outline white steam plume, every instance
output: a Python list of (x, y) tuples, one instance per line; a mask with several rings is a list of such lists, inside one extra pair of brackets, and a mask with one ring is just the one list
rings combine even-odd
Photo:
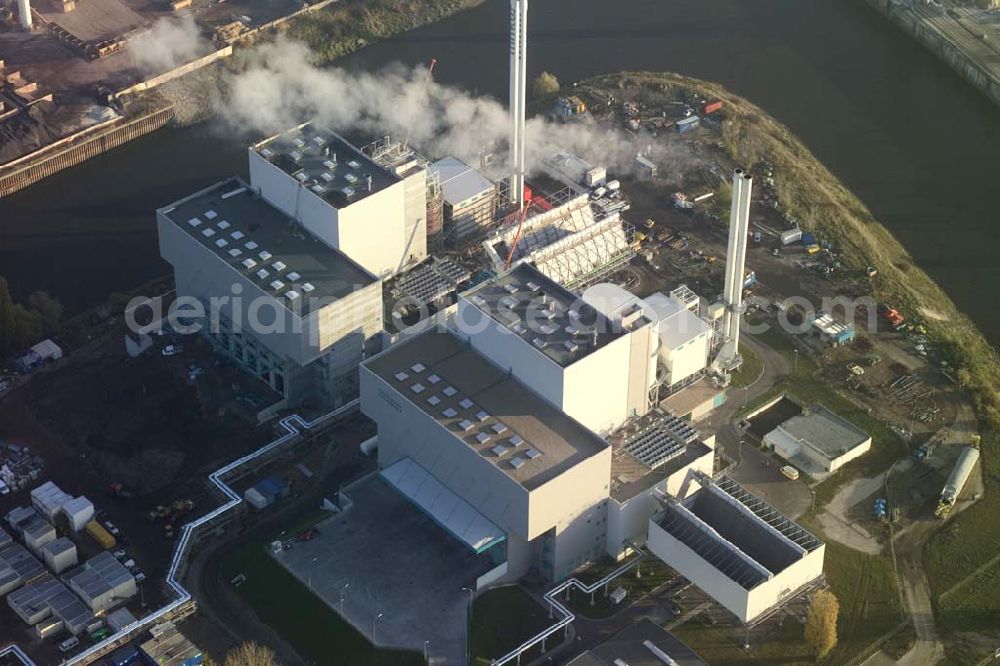
[[(492, 166), (499, 172), (506, 164), (506, 141), (510, 131), (507, 108), (492, 98), (473, 96), (459, 89), (434, 83), (426, 84), (426, 69), (394, 65), (375, 73), (349, 73), (343, 70), (315, 66), (305, 45), (285, 39), (255, 49), (245, 69), (226, 82), (222, 116), (234, 128), (272, 134), (310, 120), (338, 132), (358, 132), (373, 136), (389, 134), (399, 138), (409, 135), (411, 144), (433, 159), (450, 155), (475, 165), (482, 150), (499, 147), (501, 159)], [(619, 171), (631, 169), (635, 153), (652, 145), (654, 160), (661, 156), (675, 165), (685, 161), (687, 168), (698, 161), (690, 155), (660, 153), (662, 142), (599, 126), (549, 123), (537, 117), (527, 122), (527, 159), (529, 168), (540, 166), (542, 159), (559, 152), (571, 152), (596, 165), (600, 164)]]
[(158, 74), (177, 67), (194, 59), (207, 52), (211, 47), (210, 41), (202, 35), (193, 17), (188, 14), (179, 18), (167, 17), (158, 19), (149, 30), (138, 35), (129, 41), (129, 51), (137, 68), (148, 74)]

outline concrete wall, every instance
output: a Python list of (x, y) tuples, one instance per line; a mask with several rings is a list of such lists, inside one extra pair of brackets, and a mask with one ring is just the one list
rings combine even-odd
[(463, 296), (459, 295), (457, 314), (451, 326), (461, 338), (471, 343), (472, 347), (489, 359), (498, 367), (508, 371), (545, 400), (558, 409), (563, 409), (563, 368), (527, 342), (495, 321)]
[(661, 345), (661, 357), (668, 372), (667, 385), (673, 385), (691, 376), (707, 367), (712, 335), (709, 331), (673, 349)]
[(771, 607), (783, 601), (802, 587), (822, 575), (825, 545), (821, 545), (815, 550), (770, 579), (759, 584), (751, 590), (747, 590), (724, 575), (682, 543), (661, 528), (651, 519), (649, 523), (649, 534), (647, 545), (650, 551), (693, 583), (744, 622), (749, 622)]
[[(563, 387), (563, 411), (596, 433), (604, 434), (620, 426), (631, 414), (629, 402), (630, 388), (633, 379), (630, 375), (632, 346), (631, 335), (623, 335), (565, 368)], [(637, 364), (640, 369), (639, 383), (645, 380), (645, 360)]]
[(348, 206), (338, 209), (307, 188), (285, 171), (272, 164), (251, 148), (249, 152), (251, 185), (260, 191), (262, 197), (284, 213), (300, 221), (306, 229), (332, 247), (338, 249), (374, 275), (383, 277), (395, 274), (408, 257), (406, 253), (406, 214), (404, 201), (405, 181), (399, 181), (379, 191), (356, 200)]
[[(954, 43), (929, 25), (917, 18), (902, 5), (898, 5), (890, 0), (866, 0), (868, 4), (888, 18), (940, 57), (961, 76), (985, 94), (996, 104), (1000, 105), (1000, 80), (994, 75), (964, 52)], [(977, 38), (970, 34), (969, 40)]]

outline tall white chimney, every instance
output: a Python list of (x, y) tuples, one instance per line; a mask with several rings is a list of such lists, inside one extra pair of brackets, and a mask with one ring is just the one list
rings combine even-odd
[(726, 372), (740, 363), (739, 351), (740, 321), (744, 308), (742, 300), (749, 226), (749, 213), (752, 189), (752, 176), (746, 174), (740, 169), (736, 169), (733, 174), (731, 211), (723, 299), (725, 310), (723, 329), (723, 343), (716, 360), (717, 369)]
[(29, 32), (32, 30), (32, 17), (31, 13), (30, 0), (18, 0), (18, 6), (19, 20), (23, 29)]
[(512, 169), (510, 181), (510, 197), (519, 212), (524, 204), (525, 158), (526, 74), (526, 47), (528, 0), (511, 0), (510, 71), (510, 111), (511, 117), (510, 160)]

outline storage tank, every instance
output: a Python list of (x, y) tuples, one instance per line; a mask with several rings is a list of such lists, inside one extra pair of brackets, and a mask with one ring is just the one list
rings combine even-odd
[(970, 476), (979, 457), (979, 450), (968, 445), (961, 453), (952, 472), (947, 481), (941, 495), (941, 500), (949, 505), (953, 505), (964, 487)]

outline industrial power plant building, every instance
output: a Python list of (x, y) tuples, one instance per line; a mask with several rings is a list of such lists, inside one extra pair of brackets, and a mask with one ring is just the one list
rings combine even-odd
[(845, 464), (869, 451), (873, 439), (868, 433), (821, 405), (815, 405), (779, 425), (763, 437), (765, 445), (772, 447), (776, 453), (806, 473), (814, 476), (834, 472)]
[(356, 395), (356, 365), (371, 351), (383, 326), (381, 282), (374, 275), (291, 220), (288, 216), (261, 199), (246, 183), (234, 178), (199, 192), (157, 211), (161, 256), (173, 266), (178, 297), (195, 297), (210, 314), (212, 301), (219, 303), (214, 322), (207, 316), (202, 328), (216, 348), (273, 389), (281, 397), (278, 406), (294, 406), (309, 398), (322, 407), (335, 407)]
[(377, 277), (388, 277), (425, 258), (427, 253), (426, 172), (422, 167), (387, 169), (334, 133), (306, 124), (252, 146), (249, 155), (251, 185), (260, 196), (287, 216), (299, 221), (306, 230), (327, 245), (340, 251)]
[[(659, 341), (664, 332), (654, 311), (648, 318), (641, 303), (627, 302), (605, 314), (529, 265), (521, 265), (460, 295), (457, 308), (444, 330), (431, 329), (405, 336), (395, 346), (362, 363), (361, 410), (378, 424), (378, 461), (382, 477), (473, 552), (488, 553), (496, 566), (490, 580), (516, 580), (533, 571), (551, 580), (563, 579), (581, 566), (606, 555), (618, 558), (645, 542), (654, 554), (695, 582), (746, 623), (814, 581), (822, 572), (823, 544), (742, 488), (718, 496), (727, 485), (713, 481), (714, 439), (701, 437), (687, 422), (651, 403), (663, 366)], [(747, 593), (740, 596), (714, 567), (720, 552), (744, 565), (754, 576), (733, 583)], [(677, 536), (662, 525), (676, 513), (707, 537), (714, 552)], [(759, 539), (780, 561), (744, 554), (745, 540)]]

